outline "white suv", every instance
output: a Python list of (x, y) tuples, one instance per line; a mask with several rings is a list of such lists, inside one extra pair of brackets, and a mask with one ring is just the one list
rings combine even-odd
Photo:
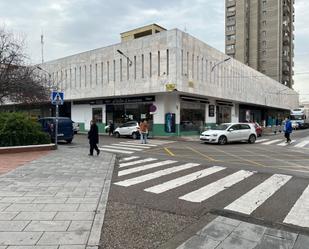
[(121, 136), (130, 136), (134, 139), (137, 139), (139, 136), (139, 125), (137, 121), (129, 121), (116, 128), (114, 132), (114, 135), (118, 138)]
[(248, 123), (224, 123), (204, 132), (200, 135), (200, 140), (205, 142), (212, 143), (217, 143), (222, 145), (227, 143), (229, 142), (242, 141), (246, 141), (249, 143), (255, 143), (257, 135), (256, 132), (256, 128), (255, 130), (254, 124)]

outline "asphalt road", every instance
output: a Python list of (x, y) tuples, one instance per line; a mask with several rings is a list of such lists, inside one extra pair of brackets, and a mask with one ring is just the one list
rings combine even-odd
[[(299, 218), (295, 225), (284, 221), (309, 184), (309, 144), (305, 144), (309, 138), (309, 130), (293, 132), (292, 138), (294, 142), (289, 145), (282, 144), (284, 138), (282, 134), (262, 137), (256, 144), (236, 143), (222, 146), (202, 143), (197, 140), (188, 142), (158, 139), (148, 140), (152, 147), (146, 148), (140, 148), (139, 142), (126, 138), (118, 139), (102, 135), (99, 147), (119, 151), (124, 151), (131, 154), (117, 153), (118, 163), (115, 167), (103, 230), (101, 243), (103, 248), (157, 248), (180, 232), (185, 233), (184, 240), (195, 232), (194, 226), (210, 214), (219, 214), (282, 229), (309, 234), (309, 223), (301, 224), (300, 219), (307, 213), (299, 213)], [(88, 146), (86, 137), (81, 135), (76, 137), (73, 144), (63, 146)], [(236, 202), (240, 198), (245, 198), (245, 205), (254, 206), (249, 212), (243, 211)], [(233, 180), (230, 176), (240, 172), (248, 175)], [(210, 174), (204, 172), (215, 166), (219, 167)], [(260, 197), (259, 193), (265, 193), (270, 192), (268, 197)], [(192, 196), (193, 192), (202, 188), (206, 188), (201, 191)], [(274, 179), (274, 183), (267, 186), (266, 182)], [(149, 160), (149, 157), (152, 161), (138, 163), (138, 160)], [(130, 157), (139, 157), (126, 161), (120, 161)], [(282, 182), (279, 174), (287, 180)], [(256, 188), (264, 185), (261, 191)], [(215, 189), (220, 187), (224, 186), (220, 191)], [(233, 204), (234, 208), (226, 208)], [(296, 147), (297, 143), (304, 146)], [(173, 187), (173, 181), (178, 183)], [(168, 188), (165, 183), (170, 183)], [(275, 181), (279, 176), (279, 182)]]

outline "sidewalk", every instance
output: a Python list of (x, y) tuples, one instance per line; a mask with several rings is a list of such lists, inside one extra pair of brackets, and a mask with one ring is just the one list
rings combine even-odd
[(304, 235), (270, 228), (245, 222), (220, 216), (219, 216), (211, 222), (180, 246), (176, 249), (200, 249), (204, 248), (211, 249), (309, 249), (309, 237)]
[(97, 249), (99, 242), (111, 180), (115, 159), (115, 155), (101, 153), (99, 157), (87, 157), (88, 149), (78, 148), (71, 148), (63, 146), (56, 151), (50, 152), (45, 156), (24, 165), (6, 174), (0, 175), (0, 249)]

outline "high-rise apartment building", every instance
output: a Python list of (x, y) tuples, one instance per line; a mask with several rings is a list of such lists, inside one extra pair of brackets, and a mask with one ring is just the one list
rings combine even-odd
[(293, 60), (294, 52), (294, 0), (226, 0), (225, 45), (225, 50), (226, 54), (242, 62), (289, 87), (292, 88), (293, 82), (293, 68), (294, 64)]

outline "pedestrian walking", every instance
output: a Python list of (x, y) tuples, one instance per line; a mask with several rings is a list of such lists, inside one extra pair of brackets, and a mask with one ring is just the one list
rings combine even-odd
[(90, 129), (88, 133), (88, 137), (90, 146), (90, 152), (89, 156), (93, 156), (93, 150), (95, 149), (98, 155), (100, 154), (100, 150), (98, 149), (97, 145), (99, 142), (98, 126), (96, 124), (95, 120), (92, 120), (90, 124)]
[(109, 136), (113, 136), (114, 130), (114, 125), (112, 121), (110, 121), (109, 124)]
[(285, 121), (284, 129), (286, 141), (286, 143), (290, 143), (291, 141), (290, 136), (292, 132), (293, 128), (292, 129), (292, 124), (289, 118), (286, 118)]
[(146, 120), (142, 121), (144, 122), (141, 122), (139, 129), (140, 133), (141, 143), (143, 144), (147, 144), (147, 140), (148, 128), (148, 124)]

